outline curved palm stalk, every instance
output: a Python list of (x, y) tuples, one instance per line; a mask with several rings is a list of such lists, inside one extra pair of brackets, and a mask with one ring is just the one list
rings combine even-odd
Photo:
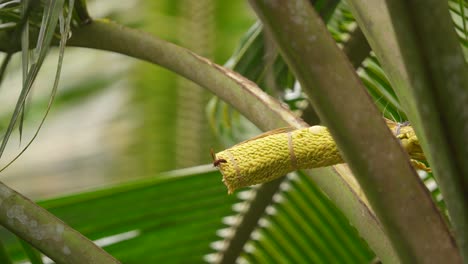
[[(283, 126), (287, 124), (297, 127), (307, 126), (304, 122), (290, 113), (274, 99), (261, 91), (256, 84), (246, 79), (242, 76), (192, 52), (186, 49), (152, 36), (144, 32), (134, 30), (112, 22), (101, 20), (96, 20), (89, 24), (74, 30), (68, 45), (112, 51), (161, 65), (209, 89), (219, 97), (233, 105), (260, 128), (266, 130)], [(264, 102), (259, 105), (258, 101)]]
[[(362, 28), (394, 87), (403, 106), (416, 131), (440, 186), (454, 229), (460, 251), (464, 256), (464, 261), (468, 264), (468, 168), (465, 163), (468, 158), (468, 121), (466, 113), (468, 102), (468, 73), (467, 66), (450, 17), (446, 1), (408, 1), (374, 1), (370, 2), (356, 1), (349, 1), (358, 22)], [(380, 36), (384, 31), (386, 36)]]
[[(228, 102), (259, 127), (264, 130), (269, 130), (280, 127), (289, 126), (300, 128), (307, 125), (282, 106), (275, 100), (263, 92), (253, 83), (239, 75), (185, 49), (139, 31), (130, 29), (116, 24), (105, 21), (96, 20), (91, 23), (73, 31), (73, 37), (68, 41), (70, 45), (117, 52), (164, 66), (210, 90), (222, 99)], [(338, 206), (345, 214), (377, 253), (383, 261), (396, 262), (395, 254), (373, 213), (366, 203), (365, 198), (360, 195), (361, 191), (353, 182), (351, 174), (342, 170), (342, 166), (336, 166), (336, 170), (332, 168), (325, 168), (311, 174), (312, 177), (316, 177), (317, 184)], [(321, 177), (324, 173), (331, 177)], [(271, 188), (265, 185), (260, 188)]]
[[(333, 40), (325, 26), (307, 1), (300, 0), (292, 1), (272, 1), (250, 0), (260, 18), (271, 32), (278, 45), (283, 56), (293, 70), (311, 99), (320, 118), (330, 130), (341, 151), (343, 157), (351, 167), (384, 228), (401, 261), (405, 263), (412, 263), (432, 261), (457, 263), (461, 262), (459, 254), (445, 223), (424, 186), (410, 165), (407, 156), (382, 122), (381, 115), (374, 106), (351, 66)], [(429, 246), (427, 241), (433, 241)]]
[(91, 241), (86, 238), (44, 209), (0, 182), (0, 223), (5, 227), (34, 246), (39, 249), (45, 254), (58, 263), (119, 263), (118, 261), (97, 246)]

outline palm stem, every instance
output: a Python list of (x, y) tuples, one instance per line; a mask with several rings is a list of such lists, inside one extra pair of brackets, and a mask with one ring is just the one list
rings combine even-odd
[[(257, 0), (250, 0), (251, 3), (265, 26), (272, 34), (283, 56), (308, 94), (320, 118), (329, 129), (342, 153), (344, 160), (348, 162), (364, 192), (403, 263), (414, 263), (427, 261), (460, 263), (460, 257), (446, 224), (434, 204), (430, 196), (409, 163), (408, 158), (382, 121), (380, 113), (373, 104), (349, 62), (336, 44), (325, 26), (308, 2), (304, 0), (268, 2)], [(434, 241), (429, 246), (426, 241)], [(403, 203), (405, 210), (401, 210)]]
[(468, 124), (466, 110), (468, 103), (468, 68), (453, 26), (446, 1), (368, 1), (348, 1), (355, 16), (387, 74), (416, 132), (437, 179), (447, 207), (460, 251), (464, 256), (464, 261), (468, 264), (468, 168), (465, 163), (468, 158)]
[(5, 227), (40, 250), (49, 257), (58, 263), (119, 263), (118, 261), (85, 237), (67, 225), (47, 211), (34, 203), (22, 195), (0, 182), (0, 223)]

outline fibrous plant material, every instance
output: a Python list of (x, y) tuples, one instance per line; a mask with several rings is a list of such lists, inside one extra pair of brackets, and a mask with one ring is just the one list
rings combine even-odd
[[(279, 129), (271, 131), (222, 151), (213, 156), (214, 160), (213, 164), (218, 167), (223, 175), (223, 181), (227, 187), (230, 194), (239, 188), (271, 181), (297, 169), (308, 169), (329, 166), (344, 162), (336, 144), (327, 128), (323, 126), (313, 126), (311, 127), (297, 130), (286, 128)], [(388, 125), (412, 159), (412, 163), (419, 169), (429, 170), (422, 162), (425, 158), (413, 129), (409, 124), (399, 124), (386, 119)]]

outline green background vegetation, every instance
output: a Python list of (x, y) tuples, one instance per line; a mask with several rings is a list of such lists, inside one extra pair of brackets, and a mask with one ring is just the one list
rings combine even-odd
[[(66, 28), (60, 29), (60, 14), (69, 14), (71, 1), (23, 2), (3, 6), (0, 10), (0, 47), (3, 61), (0, 96), (0, 126), (6, 143), (0, 163), (6, 165), (26, 146), (39, 127), (51, 97), (55, 97), (49, 114), (37, 137), (25, 153), (0, 175), (0, 224), (0, 263), (27, 261), (42, 264), (44, 254), (57, 262), (82, 263), (93, 259), (99, 263), (117, 262), (67, 227), (75, 229), (123, 263), (200, 263), (365, 263), (381, 260), (385, 263), (425, 263), (439, 259), (468, 262), (467, 169), (461, 165), (466, 158), (468, 77), (467, 64), (467, 1), (407, 3), (403, 1), (376, 1), (366, 6), (357, 1), (300, 1), (279, 2), (202, 0), (128, 1), (110, 4), (105, 1), (75, 1), (70, 36), (65, 50)], [(222, 149), (259, 133), (282, 126), (305, 127), (311, 125), (321, 124), (329, 127), (355, 176), (343, 165), (293, 173), (272, 182), (227, 195), (220, 173), (211, 165), (210, 148)], [(434, 174), (416, 173), (381, 121), (382, 116), (399, 122), (412, 121)], [(234, 70), (257, 84), (262, 90), (245, 83), (234, 82), (231, 76), (186, 50)], [(65, 232), (64, 239), (38, 239), (32, 226), (20, 227), (21, 219), (38, 223), (41, 234)], [(66, 223), (65, 230), (54, 228), (61, 223), (19, 195), (10, 195), (9, 187), (30, 198)], [(35, 40), (40, 29), (52, 40), (36, 46)], [(87, 11), (92, 18), (106, 18), (126, 27), (100, 20), (89, 22)], [(61, 73), (59, 86), (54, 85), (57, 70)], [(17, 98), (24, 100), (24, 108), (15, 106)], [(29, 37), (20, 31), (28, 24)], [(32, 93), (22, 98), (20, 93), (29, 89)], [(18, 116), (18, 122), (11, 123), (12, 113)], [(445, 10), (434, 15), (430, 10)], [(57, 62), (63, 54), (63, 65)]]

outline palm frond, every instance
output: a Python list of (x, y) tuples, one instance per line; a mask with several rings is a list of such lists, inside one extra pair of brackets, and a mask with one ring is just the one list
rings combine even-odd
[[(265, 208), (265, 213), (259, 221), (257, 226), (252, 232), (248, 241), (244, 246), (238, 261), (243, 260), (247, 263), (266, 263), (282, 261), (298, 263), (310, 262), (319, 263), (326, 261), (340, 263), (346, 262), (357, 263), (366, 263), (373, 259), (374, 255), (367, 245), (357, 233), (344, 216), (318, 188), (308, 176), (299, 173), (288, 176), (289, 180), (281, 182), (279, 190), (273, 196), (273, 202)], [(221, 251), (205, 258), (215, 263), (229, 263), (235, 260), (225, 257), (232, 254), (226, 250), (223, 240), (212, 245)], [(233, 221), (225, 221), (229, 226), (218, 232), (225, 240), (238, 229)], [(243, 191), (237, 195), (250, 201), (252, 195), (249, 191)], [(235, 209), (239, 212), (245, 204), (239, 204)]]
[(448, 0), (449, 8), (453, 22), (461, 44), (466, 48), (468, 48), (468, 26), (467, 28), (468, 20), (468, 2), (464, 0)]
[[(138, 263), (142, 260), (151, 263), (162, 261), (166, 263), (197, 262), (202, 262), (204, 255), (213, 252), (209, 245), (216, 237), (216, 230), (222, 226), (221, 218), (229, 213), (233, 204), (238, 201), (235, 196), (227, 196), (225, 188), (219, 183), (221, 176), (211, 165), (206, 165), (157, 175), (151, 178), (128, 182), (98, 190), (61, 197), (43, 201), (38, 203), (102, 247), (108, 252), (124, 263)], [(20, 243), (10, 234), (1, 229), (0, 236), (10, 257), (15, 261), (24, 260), (25, 256)]]

